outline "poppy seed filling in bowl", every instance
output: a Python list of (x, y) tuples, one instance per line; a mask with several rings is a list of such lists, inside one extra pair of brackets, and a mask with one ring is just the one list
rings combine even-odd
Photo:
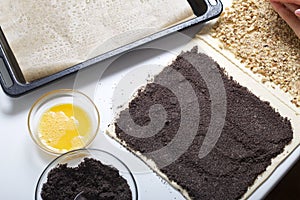
[(120, 176), (118, 170), (109, 166), (103, 164), (99, 161), (92, 158), (85, 158), (78, 166), (73, 168), (66, 165), (68, 164), (60, 164), (55, 168), (50, 171), (47, 178), (47, 182), (43, 184), (41, 195), (43, 200), (50, 200), (69, 199), (73, 200), (77, 195), (81, 193), (81, 196), (89, 200), (101, 199), (132, 200), (132, 194), (129, 186), (125, 179)]

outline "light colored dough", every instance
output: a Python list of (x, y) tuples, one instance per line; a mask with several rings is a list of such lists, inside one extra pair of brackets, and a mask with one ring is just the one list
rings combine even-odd
[(47, 76), (82, 62), (95, 56), (134, 41), (163, 29), (178, 22), (193, 16), (192, 9), (186, 0), (132, 0), (128, 1), (114, 0), (69, 0), (65, 1), (53, 0), (44, 0), (40, 1), (28, 0), (1, 0), (0, 15), (0, 25), (19, 64), (21, 70), (25, 78), (28, 82)]

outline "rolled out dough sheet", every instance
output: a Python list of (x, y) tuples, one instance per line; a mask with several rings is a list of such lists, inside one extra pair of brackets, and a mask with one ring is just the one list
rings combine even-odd
[[(265, 85), (261, 84), (259, 80), (253, 78), (250, 74), (246, 73), (241, 68), (236, 65), (237, 61), (234, 61), (230, 59), (223, 54), (216, 50), (201, 37), (195, 37), (193, 41), (180, 50), (185, 51), (192, 49), (196, 44), (198, 47), (200, 52), (204, 53), (209, 56), (213, 58), (221, 67), (225, 69), (226, 73), (230, 76), (242, 86), (247, 87), (249, 90), (263, 101), (269, 102), (272, 107), (284, 117), (288, 118), (290, 120), (293, 130), (293, 138), (291, 142), (287, 145), (285, 147), (282, 153), (273, 158), (270, 164), (263, 173), (258, 176), (252, 185), (249, 185), (248, 189), (241, 199), (248, 199), (274, 172), (283, 161), (299, 146), (300, 142), (300, 138), (299, 131), (300, 133), (299, 115), (297, 115), (297, 112), (290, 107), (280, 98), (272, 93)], [(171, 185), (182, 193), (183, 196), (187, 199), (191, 199), (189, 196), (187, 191), (175, 182), (169, 179), (169, 177), (162, 172), (153, 160), (149, 159), (140, 152), (134, 150), (128, 147), (125, 141), (121, 141), (116, 135), (115, 131), (114, 120), (105, 133), (117, 141), (142, 160), (155, 172), (164, 179)], [(128, 107), (127, 103), (126, 105), (119, 109), (124, 109)], [(145, 86), (146, 84), (149, 82), (145, 82)]]
[(53, 0), (43, 0), (39, 1), (29, 0), (1, 0), (0, 13), (0, 25), (16, 58), (25, 79), (28, 82), (50, 75), (94, 57), (103, 53), (139, 39), (175, 24), (183, 20), (194, 16), (191, 8), (187, 0), (132, 0), (128, 1), (114, 0), (69, 0), (65, 1)]

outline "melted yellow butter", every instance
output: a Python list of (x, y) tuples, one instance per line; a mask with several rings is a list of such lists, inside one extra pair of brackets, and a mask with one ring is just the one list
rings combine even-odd
[(81, 108), (72, 104), (62, 104), (51, 107), (50, 109), (43, 113), (39, 123), (38, 129), (42, 143), (48, 147), (53, 148), (61, 152), (67, 151), (83, 147), (85, 143), (89, 136), (91, 129), (91, 121), (87, 113)]

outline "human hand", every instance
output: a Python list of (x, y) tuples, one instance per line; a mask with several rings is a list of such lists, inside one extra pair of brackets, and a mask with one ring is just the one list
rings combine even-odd
[(273, 8), (287, 23), (293, 30), (300, 39), (300, 0), (270, 0), (270, 2)]

